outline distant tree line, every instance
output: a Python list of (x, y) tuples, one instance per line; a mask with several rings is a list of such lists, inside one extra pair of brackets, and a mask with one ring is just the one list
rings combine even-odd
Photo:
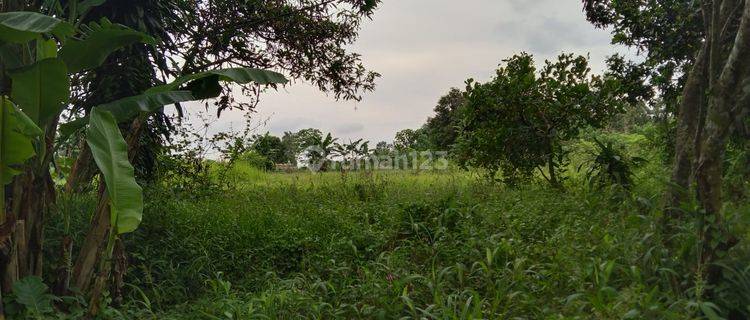
[(424, 169), (434, 161), (445, 159), (445, 153), (425, 154), (430, 142), (424, 140), (427, 136), (420, 130), (404, 130), (397, 133), (393, 143), (380, 141), (373, 147), (370, 142), (364, 139), (349, 140), (345, 142), (329, 133), (325, 134), (319, 129), (308, 128), (294, 132), (288, 131), (279, 137), (269, 133), (252, 135), (246, 142), (246, 147), (240, 147), (234, 146), (235, 152), (223, 152), (239, 156), (239, 160), (248, 162), (255, 167), (267, 170), (273, 170), (279, 168), (307, 168), (317, 171), (337, 171), (391, 169)]

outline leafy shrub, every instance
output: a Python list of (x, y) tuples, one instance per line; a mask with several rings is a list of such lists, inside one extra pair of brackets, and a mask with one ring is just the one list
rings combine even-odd
[(639, 128), (637, 131), (646, 137), (650, 145), (653, 149), (660, 150), (659, 156), (664, 164), (669, 164), (673, 161), (675, 150), (674, 152), (676, 129), (676, 123), (673, 121), (669, 121), (664, 123), (655, 123), (647, 124)]
[(716, 289), (717, 303), (722, 310), (727, 310), (731, 319), (746, 319), (750, 318), (750, 266), (743, 263), (737, 263), (737, 266), (722, 265), (724, 280), (720, 286)]
[[(598, 149), (593, 158), (589, 163), (589, 167), (586, 173), (587, 178), (591, 187), (602, 188), (608, 185), (617, 185), (627, 190), (631, 189), (633, 182), (633, 170), (647, 160), (639, 157), (629, 157), (611, 142), (604, 143), (595, 138), (594, 141)], [(578, 170), (580, 171), (582, 166), (587, 163), (582, 163)]]
[(739, 145), (733, 145), (727, 152), (725, 168), (726, 168), (725, 177), (725, 191), (728, 197), (732, 200), (737, 201), (748, 198), (750, 195), (750, 143), (746, 143), (747, 146)]
[(254, 168), (267, 171), (272, 171), (275, 169), (275, 165), (273, 161), (257, 152), (253, 150), (246, 152), (241, 155), (239, 160), (245, 163)]

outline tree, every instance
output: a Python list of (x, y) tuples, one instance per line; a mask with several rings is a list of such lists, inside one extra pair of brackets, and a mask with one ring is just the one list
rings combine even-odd
[(253, 0), (246, 1), (230, 0), (194, 0), (176, 2), (177, 16), (167, 21), (166, 29), (172, 38), (161, 47), (173, 61), (184, 61), (177, 71), (181, 73), (203, 71), (209, 68), (225, 67), (229, 65), (281, 70), (291, 78), (304, 80), (317, 86), (321, 91), (333, 93), (336, 98), (360, 100), (361, 93), (372, 90), (378, 74), (367, 70), (362, 64), (359, 55), (348, 51), (346, 45), (353, 42), (358, 36), (358, 31), (363, 20), (369, 18), (377, 7), (379, 0), (313, 0), (297, 1), (289, 0), (275, 1)]
[(464, 96), (462, 91), (453, 87), (447, 94), (441, 97), (434, 109), (435, 115), (427, 120), (426, 124), (422, 128), (429, 142), (431, 148), (444, 151), (450, 150), (456, 140), (457, 134), (459, 108), (464, 104)]
[(402, 152), (406, 151), (415, 150), (419, 150), (428, 148), (427, 137), (423, 129), (412, 130), (414, 129), (405, 129), (396, 133), (393, 145), (395, 149)]
[[(108, 102), (143, 93), (146, 90), (166, 80), (158, 77), (156, 73), (164, 73), (164, 60), (155, 65), (151, 62), (164, 58), (153, 46), (134, 44), (109, 55), (101, 66), (75, 75), (72, 91), (75, 93), (70, 102), (73, 107), (68, 117), (87, 116), (93, 107)], [(134, 1), (128, 2), (104, 1), (97, 5), (90, 6), (81, 13), (80, 20), (85, 23), (96, 22), (103, 18), (160, 39), (169, 39), (170, 36), (165, 28), (165, 21), (176, 18), (172, 8), (177, 0), (167, 1)], [(140, 117), (127, 127), (126, 135), (132, 136), (130, 149), (137, 151), (133, 159), (136, 172), (140, 179), (148, 179), (154, 176), (155, 160), (165, 140), (169, 140), (174, 127), (169, 118), (159, 110), (146, 117)], [(66, 180), (66, 188), (69, 192), (85, 190), (91, 186), (89, 182), (98, 171), (92, 160), (92, 156), (87, 144), (77, 135), (72, 134), (68, 137), (80, 139), (78, 148), (72, 151), (76, 153), (77, 157)], [(69, 12), (59, 12), (50, 9), (49, 14), (66, 16)]]
[[(588, 20), (599, 28), (612, 28), (612, 43), (633, 47), (645, 56), (645, 61), (639, 64), (646, 70), (663, 70), (659, 73), (647, 72), (636, 76), (642, 78), (643, 83), (661, 91), (666, 111), (674, 113), (677, 117), (676, 140), (682, 141), (692, 139), (698, 130), (699, 118), (704, 117), (698, 105), (703, 103), (699, 91), (705, 89), (707, 85), (701, 77), (691, 77), (691, 71), (704, 68), (705, 53), (702, 44), (706, 38), (705, 24), (706, 6), (699, 1), (669, 1), (649, 2), (646, 6), (628, 2), (617, 2), (602, 0), (583, 0), (584, 8)], [(674, 162), (672, 176), (673, 187), (668, 193), (668, 207), (677, 208), (686, 200), (688, 189), (692, 182), (695, 150), (693, 144), (679, 143), (674, 146)], [(680, 215), (677, 211), (668, 208), (667, 212), (669, 216)], [(652, 76), (655, 81), (648, 83), (647, 78)]]
[(385, 141), (381, 141), (376, 144), (376, 145), (375, 149), (373, 151), (374, 155), (379, 156), (390, 156), (394, 148), (393, 145), (390, 144)]
[(303, 149), (316, 144), (323, 138), (322, 132), (318, 129), (310, 128), (299, 130), (296, 134), (300, 149)]
[[(703, 27), (700, 1), (652, 1), (645, 3), (630, 1), (583, 0), (585, 12), (588, 20), (598, 27), (612, 29), (612, 43), (633, 47), (646, 58), (640, 63), (629, 63), (628, 70), (614, 68), (616, 74), (625, 70), (628, 80), (624, 85), (635, 84), (637, 81), (657, 89), (661, 95), (665, 110), (661, 111), (665, 114), (677, 112), (676, 107), (680, 91), (687, 80), (687, 76), (695, 59), (695, 55), (700, 49), (703, 36)], [(621, 58), (615, 55), (615, 59)]]
[(294, 133), (286, 131), (281, 138), (281, 142), (283, 146), (285, 162), (286, 162), (295, 166), (297, 165), (297, 159), (301, 151), (297, 137)]
[(252, 139), (254, 140), (252, 148), (254, 150), (259, 154), (265, 157), (269, 160), (276, 164), (286, 163), (287, 161), (285, 146), (280, 138), (267, 133), (263, 135), (257, 135)]
[[(85, 77), (74, 91), (88, 92), (88, 88), (99, 88), (102, 81), (116, 83), (110, 79), (135, 79), (163, 82), (188, 74), (219, 68), (245, 67), (283, 71), (292, 78), (312, 83), (324, 92), (333, 94), (337, 99), (360, 100), (362, 93), (373, 90), (375, 81), (379, 74), (365, 68), (358, 54), (350, 51), (346, 45), (356, 40), (362, 20), (370, 18), (380, 0), (307, 0), (303, 1), (225, 0), (214, 1), (202, 0), (189, 1), (181, 0), (151, 1), (137, 0), (133, 1), (106, 1), (87, 12), (86, 19), (109, 18), (113, 21), (153, 35), (160, 40), (154, 48), (112, 58), (105, 64), (109, 67), (95, 77)], [(161, 146), (170, 141), (169, 135), (173, 130), (169, 121), (163, 114), (157, 113), (146, 119), (136, 119), (131, 126), (131, 149), (137, 150), (137, 164), (143, 164), (141, 171), (147, 172)], [(251, 102), (241, 102), (234, 98), (237, 85), (224, 84), (206, 89), (216, 93), (217, 99), (212, 102), (218, 114), (227, 109), (240, 109), (250, 111), (256, 106), (260, 93), (267, 87), (249, 83), (239, 86), (239, 92)], [(67, 189), (73, 190), (89, 181), (95, 173), (90, 164), (90, 152), (83, 143)], [(83, 115), (95, 104), (84, 103), (79, 113)], [(110, 66), (122, 66), (115, 69), (118, 73), (108, 73)], [(83, 97), (98, 97), (103, 96), (98, 92)], [(183, 114), (182, 106), (177, 104), (178, 116)], [(103, 88), (121, 88), (108, 85)], [(131, 86), (120, 86), (129, 90)], [(142, 89), (134, 85), (133, 90)]]
[(746, 123), (750, 113), (750, 92), (746, 89), (750, 73), (750, 1), (738, 0), (668, 1), (623, 7), (623, 2), (614, 3), (600, 0), (585, 0), (584, 4), (591, 20), (596, 24), (615, 27), (614, 39), (622, 39), (626, 44), (642, 45), (656, 61), (675, 61), (684, 66), (684, 79), (677, 120), (677, 133), (675, 139), (675, 160), (672, 173), (672, 188), (668, 189), (665, 231), (667, 238), (672, 231), (671, 225), (684, 218), (679, 206), (694, 193), (702, 209), (698, 224), (706, 227), (699, 231), (701, 246), (699, 262), (709, 285), (708, 296), (711, 288), (721, 279), (722, 268), (713, 263), (738, 242), (727, 230), (722, 210), (723, 165), (729, 137), (734, 132), (745, 133)]
[(300, 130), (297, 132), (285, 132), (281, 139), (282, 143), (284, 146), (286, 162), (296, 165), (299, 157), (307, 147), (316, 144), (314, 143), (323, 137), (320, 129), (308, 128)]
[(543, 68), (537, 72), (532, 56), (524, 53), (504, 60), (504, 66), (497, 70), (495, 78), (490, 82), (483, 84), (467, 81), (466, 102), (461, 113), (462, 128), (456, 149), (460, 165), (484, 168), (492, 178), (501, 170), (505, 183), (513, 184), (528, 177), (537, 169), (553, 186), (561, 187), (561, 180), (559, 175), (565, 156), (562, 143), (576, 136), (580, 129), (590, 126), (601, 127), (609, 117), (621, 110), (616, 81), (590, 75), (587, 57), (563, 54), (554, 62), (546, 61)]

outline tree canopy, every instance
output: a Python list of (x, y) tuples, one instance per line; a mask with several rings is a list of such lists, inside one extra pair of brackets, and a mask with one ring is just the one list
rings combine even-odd
[(542, 68), (538, 70), (531, 55), (523, 53), (504, 60), (504, 65), (498, 69), (494, 78), (486, 83), (467, 82), (466, 103), (461, 113), (461, 129), (456, 151), (458, 160), (462, 165), (484, 168), (493, 177), (497, 171), (501, 171), (504, 181), (512, 184), (529, 177), (535, 169), (542, 171), (542, 167), (546, 167), (547, 179), (554, 185), (559, 185), (558, 171), (564, 162), (563, 142), (576, 136), (580, 130), (586, 127), (601, 127), (609, 117), (622, 110), (619, 100), (618, 82), (591, 75), (587, 57), (563, 54), (555, 61), (546, 61)]

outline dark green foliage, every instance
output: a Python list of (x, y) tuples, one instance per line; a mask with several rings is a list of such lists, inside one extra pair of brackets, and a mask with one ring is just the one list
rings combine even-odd
[(652, 123), (636, 129), (635, 131), (645, 135), (651, 146), (661, 150), (660, 154), (661, 160), (663, 164), (670, 164), (674, 161), (675, 147), (675, 141), (676, 125), (675, 121), (669, 121), (665, 123)]
[[(742, 263), (736, 263), (733, 265), (722, 264), (721, 268), (724, 268), (725, 280), (717, 289), (718, 302), (720, 310), (730, 310), (727, 319), (747, 319), (750, 315), (750, 266)], [(750, 257), (745, 257), (745, 259), (750, 259)], [(740, 307), (745, 305), (745, 308)]]
[(626, 61), (624, 57), (620, 55), (613, 55), (607, 59), (607, 76), (613, 77), (618, 79), (620, 83), (622, 91), (625, 92), (627, 102), (632, 105), (636, 105), (645, 101), (649, 101), (654, 98), (655, 92), (655, 88), (643, 82), (643, 79), (647, 78), (650, 70), (643, 66), (630, 61)]
[(322, 132), (318, 129), (310, 128), (299, 130), (296, 134), (295, 132), (296, 139), (300, 149), (304, 149), (310, 146), (317, 144), (323, 136)]
[(420, 128), (416, 130), (410, 129), (405, 129), (397, 132), (395, 136), (393, 145), (395, 149), (402, 152), (406, 151), (421, 150), (426, 150), (430, 147), (429, 142), (429, 137), (428, 137), (425, 129)]
[[(599, 28), (607, 28), (612, 31), (612, 43), (635, 48), (646, 58), (641, 63), (610, 64), (614, 74), (623, 75), (629, 85), (630, 92), (646, 98), (651, 94), (642, 86), (648, 86), (657, 89), (663, 103), (662, 112), (667, 114), (676, 112), (676, 103), (688, 74), (705, 36), (701, 6), (701, 1), (682, 1), (678, 0), (652, 1), (645, 3), (629, 1), (583, 0), (585, 12), (589, 21)], [(612, 59), (624, 62), (621, 57), (616, 56)]]
[(438, 151), (449, 151), (455, 143), (458, 135), (459, 117), (459, 109), (464, 103), (464, 96), (462, 91), (453, 87), (447, 94), (440, 98), (437, 105), (434, 109), (434, 116), (430, 117), (425, 124), (422, 129), (425, 133), (432, 149)]
[[(606, 186), (611, 185), (617, 185), (629, 191), (633, 186), (633, 180), (634, 170), (639, 166), (643, 164), (646, 160), (639, 157), (630, 157), (623, 152), (621, 148), (616, 147), (612, 141), (603, 142), (595, 138), (594, 141), (598, 149), (593, 155), (593, 159), (590, 162), (586, 171), (586, 175), (590, 186), (601, 189)], [(580, 170), (585, 163), (578, 169)]]
[(456, 155), (461, 165), (486, 169), (490, 177), (494, 177), (496, 172), (500, 171), (506, 183), (515, 184), (530, 177), (535, 169), (540, 171), (552, 185), (559, 186), (562, 179), (559, 171), (564, 170), (565, 154), (562, 143), (576, 137), (581, 129), (588, 127), (600, 127), (613, 115), (623, 111), (618, 98), (620, 94), (618, 83), (613, 80), (590, 75), (587, 57), (564, 54), (555, 61), (546, 61), (542, 70), (537, 70), (532, 57), (527, 54), (520, 54), (507, 59), (492, 81), (484, 84), (476, 83), (471, 80), (467, 82), (466, 103), (461, 113), (461, 133), (456, 149)]
[(296, 132), (285, 132), (281, 138), (285, 154), (285, 162), (296, 166), (300, 157), (306, 149), (315, 143), (320, 138), (322, 138), (322, 133), (319, 129), (307, 128), (308, 129), (303, 129)]
[(242, 154), (239, 160), (249, 166), (255, 168), (262, 170), (269, 171), (273, 171), (275, 168), (275, 163), (269, 159), (265, 156), (254, 150), (252, 150)]
[(359, 139), (351, 142), (342, 144), (336, 143), (334, 145), (334, 149), (337, 155), (342, 157), (344, 169), (360, 169), (360, 160), (364, 161), (370, 154), (369, 141), (363, 141), (363, 139)]
[(734, 144), (729, 148), (725, 162), (725, 176), (726, 182), (725, 187), (725, 191), (728, 197), (735, 201), (746, 198), (750, 195), (750, 143), (747, 142), (743, 143), (738, 143)]
[(102, 65), (112, 53), (131, 44), (142, 43), (155, 44), (155, 40), (146, 34), (137, 31), (120, 25), (114, 24), (104, 17), (98, 22), (92, 22), (85, 26), (83, 34), (80, 35), (81, 39), (72, 40), (64, 45), (59, 52), (60, 57), (68, 67), (70, 73), (74, 73), (96, 68)]
[[(688, 1), (672, 0), (653, 2), (644, 5), (639, 3), (628, 1), (584, 0), (584, 6), (588, 20), (598, 27), (613, 27), (613, 43), (636, 47), (642, 50), (657, 60), (674, 61), (682, 64), (692, 61), (694, 53), (700, 48), (700, 44), (703, 34), (703, 28), (700, 1)], [(668, 43), (663, 42), (664, 39), (671, 39)]]
[[(349, 51), (346, 45), (357, 39), (361, 23), (373, 13), (380, 1), (376, 0), (348, 0), (274, 1), (250, 0), (246, 1), (228, 0), (211, 1), (200, 0), (196, 1), (170, 1), (176, 17), (165, 19), (164, 24), (169, 35), (162, 48), (167, 55), (185, 63), (170, 72), (193, 73), (212, 69), (221, 64), (246, 65), (264, 69), (276, 69), (295, 79), (304, 79), (325, 92), (329, 92), (342, 99), (360, 99), (362, 93), (373, 90), (375, 79), (380, 75), (364, 67), (358, 54)], [(223, 93), (229, 97), (219, 103), (232, 107), (243, 107), (234, 101), (227, 87)]]
[(261, 135), (254, 136), (254, 141), (252, 147), (253, 150), (270, 161), (275, 164), (281, 164), (287, 161), (285, 146), (280, 138), (273, 136), (268, 133)]
[(48, 287), (43, 283), (42, 279), (36, 276), (30, 276), (21, 279), (14, 283), (12, 289), (13, 295), (15, 296), (14, 301), (18, 304), (22, 306), (22, 310), (15, 316), (39, 319), (43, 319), (47, 316), (51, 316), (54, 312), (52, 303), (61, 300), (49, 293)]

